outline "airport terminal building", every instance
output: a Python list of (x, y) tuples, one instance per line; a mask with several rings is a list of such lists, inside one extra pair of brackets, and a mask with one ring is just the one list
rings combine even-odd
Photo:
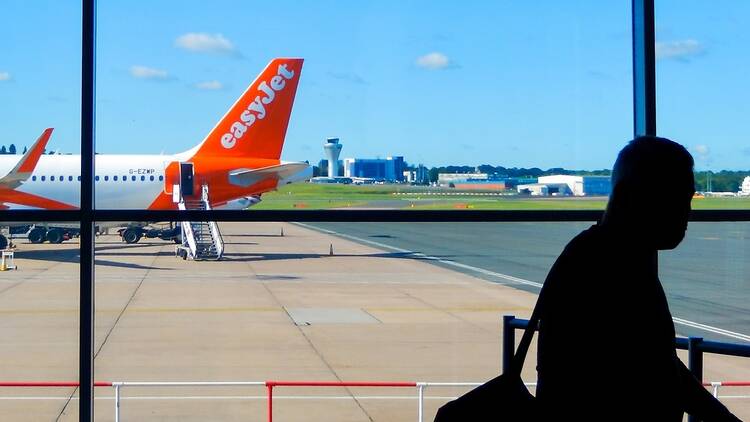
[(374, 159), (348, 158), (344, 159), (344, 177), (351, 178), (355, 178), (372, 179), (393, 182), (402, 182), (404, 178), (405, 165), (403, 156), (390, 156), (385, 159)]

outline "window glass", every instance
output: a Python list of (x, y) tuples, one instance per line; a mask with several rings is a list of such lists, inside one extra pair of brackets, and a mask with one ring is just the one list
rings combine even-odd
[(657, 105), (659, 134), (674, 139), (687, 147), (695, 158), (697, 196), (693, 202), (695, 209), (750, 209), (750, 147), (747, 140), (750, 130), (745, 123), (748, 110), (746, 95), (750, 90), (750, 80), (746, 77), (750, 67), (745, 51), (750, 35), (741, 17), (750, 14), (750, 4), (743, 1), (725, 1), (711, 4), (698, 1), (661, 0), (656, 2), (657, 53)]
[[(226, 1), (211, 5), (168, 1), (138, 11), (121, 4), (103, 4), (98, 8), (97, 145), (101, 165), (142, 175), (158, 175), (163, 184), (131, 186), (138, 194), (100, 185), (97, 208), (175, 208), (173, 186), (192, 182), (193, 199), (198, 199), (203, 183), (209, 186), (209, 197), (218, 207), (243, 208), (251, 203), (258, 209), (396, 208), (401, 209), (603, 209), (610, 188), (608, 175), (616, 153), (632, 135), (630, 4), (626, 2), (605, 5), (588, 2), (484, 3), (468, 10), (458, 3), (373, 1), (350, 4), (340, 1), (295, 5), (282, 14), (269, 14), (261, 24), (228, 26), (222, 10), (243, 9), (242, 3)], [(233, 112), (227, 112), (270, 62), (284, 57), (301, 57), (305, 66), (297, 61), (275, 62)], [(195, 162), (193, 178), (180, 178), (179, 162)], [(338, 155), (334, 179), (328, 178), (328, 153)], [(248, 108), (257, 95), (265, 98), (262, 111)], [(260, 169), (277, 177), (260, 177)], [(282, 35), (271, 28), (288, 28)], [(307, 32), (310, 26), (327, 30)], [(140, 25), (127, 24), (136, 16)], [(316, 183), (305, 182), (312, 175)]]
[[(81, 2), (40, 1), (31, 3), (19, 0), (2, 1), (0, 16), (0, 210), (68, 210), (78, 208), (80, 201), (79, 185), (64, 183), (64, 174), (79, 171), (81, 71)], [(78, 417), (78, 402), (74, 388), (57, 388), (41, 387), (42, 382), (78, 382), (79, 271), (78, 222), (22, 222), (0, 221), (0, 329), (0, 378), (5, 382), (31, 383), (28, 388), (0, 387), (0, 420), (52, 420)]]
[[(492, 378), (500, 372), (501, 322), (503, 314), (528, 318), (546, 274), (568, 241), (593, 223), (219, 223), (226, 251), (222, 262), (186, 261), (174, 256), (173, 244), (144, 234), (136, 244), (124, 244), (116, 231), (98, 237), (97, 262), (97, 335), (109, 338), (99, 357), (99, 378), (165, 380), (333, 380), (474, 382)], [(661, 253), (660, 276), (666, 288), (678, 335), (739, 343), (730, 333), (748, 333), (744, 295), (747, 290), (747, 240), (750, 223), (691, 223), (684, 243), (675, 252)], [(355, 420), (368, 414), (374, 420), (410, 420), (415, 414), (415, 390), (353, 388), (353, 396), (389, 398), (361, 401), (362, 408), (335, 390), (309, 388), (277, 389), (274, 393), (285, 396), (329, 396), (325, 399), (278, 400), (275, 412), (297, 421), (306, 411), (326, 415), (327, 419)], [(204, 388), (159, 390), (165, 395), (206, 397), (202, 400), (180, 400), (181, 411), (210, 418), (254, 417), (265, 414), (264, 390), (228, 387), (219, 391)], [(745, 360), (714, 356), (706, 359), (705, 380), (747, 379), (750, 372)], [(168, 402), (155, 400), (123, 400), (121, 414), (137, 420), (150, 415), (171, 415), (174, 409)], [(426, 420), (431, 420), (437, 407), (450, 397), (466, 390), (437, 387), (427, 389)], [(532, 350), (523, 375), (526, 382), (535, 380), (536, 353)], [(741, 400), (721, 399), (744, 419)], [(128, 387), (126, 395), (151, 395), (151, 390)], [(742, 391), (725, 388), (721, 395), (741, 395)], [(207, 397), (222, 390), (223, 401)], [(168, 224), (152, 228), (168, 231)]]
[(79, 252), (77, 236), (79, 224), (74, 222), (1, 223), (0, 233), (9, 247), (0, 264), (0, 307), (2, 314), (0, 333), (4, 341), (0, 342), (0, 371), (5, 382), (10, 381), (30, 384), (25, 388), (0, 387), (0, 414), (2, 420), (55, 420), (62, 413), (77, 418), (78, 399), (70, 400), (74, 388), (55, 388), (43, 387), (44, 382), (78, 382), (79, 300)]
[[(63, 177), (50, 175), (63, 169), (71, 171), (80, 168), (79, 148), (80, 142), (81, 21), (79, 4), (45, 1), (32, 8), (27, 2), (12, 0), (4, 3), (0, 17), (0, 110), (0, 179), (0, 209), (72, 209), (79, 206), (79, 187), (75, 185), (31, 183), (42, 174), (41, 181), (64, 181)], [(24, 156), (29, 158), (21, 167), (17, 167)]]

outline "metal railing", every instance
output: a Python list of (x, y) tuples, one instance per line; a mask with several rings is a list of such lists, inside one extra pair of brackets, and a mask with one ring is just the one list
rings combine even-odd
[[(121, 408), (123, 400), (134, 399), (148, 399), (179, 400), (191, 397), (175, 396), (141, 396), (123, 397), (122, 392), (124, 388), (147, 388), (170, 387), (174, 388), (201, 387), (215, 388), (220, 387), (253, 387), (266, 389), (266, 395), (252, 395), (246, 394), (228, 397), (240, 400), (266, 400), (267, 408), (267, 421), (272, 422), (275, 399), (302, 399), (317, 400), (323, 398), (345, 400), (379, 399), (388, 400), (404, 399), (417, 401), (417, 422), (425, 422), (425, 401), (429, 399), (445, 401), (455, 399), (453, 394), (448, 397), (436, 396), (425, 396), (427, 388), (464, 388), (480, 386), (482, 382), (390, 382), (368, 381), (195, 381), (179, 382), (159, 381), (153, 382), (125, 381), (123, 382), (96, 382), (93, 387), (111, 387), (114, 391), (114, 397), (100, 397), (114, 400), (114, 422), (122, 422)], [(280, 387), (300, 387), (323, 388), (349, 387), (382, 388), (415, 388), (417, 395), (371, 396), (360, 396), (350, 392), (345, 396), (310, 396), (306, 395), (284, 396), (274, 396), (274, 390)], [(21, 382), (17, 381), (0, 381), (0, 388), (10, 387), (31, 388), (45, 388), (78, 387), (80, 383), (72, 381)], [(750, 382), (710, 382), (703, 385), (712, 388), (712, 394), (718, 398), (719, 387), (750, 387)], [(200, 396), (193, 399), (228, 399), (222, 396)], [(524, 383), (528, 387), (535, 387), (537, 383)], [(49, 396), (42, 396), (39, 400), (50, 400)], [(66, 400), (71, 397), (66, 395), (60, 400)], [(31, 398), (23, 397), (24, 401)]]
[[(746, 386), (747, 383), (704, 383), (703, 378), (703, 357), (704, 353), (750, 358), (750, 345), (746, 345), (705, 340), (699, 337), (675, 337), (675, 349), (688, 350), (688, 368), (691, 372), (703, 385), (712, 387), (714, 396), (718, 397), (718, 387), (723, 386)], [(512, 315), (504, 315), (503, 320), (503, 330), (502, 359), (503, 371), (508, 370), (515, 352), (515, 329), (525, 330), (530, 322), (525, 319), (519, 319)], [(688, 422), (699, 422), (699, 419), (693, 416), (688, 416)]]

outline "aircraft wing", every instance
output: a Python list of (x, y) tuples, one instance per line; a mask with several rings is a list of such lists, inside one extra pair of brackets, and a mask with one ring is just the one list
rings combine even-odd
[(229, 173), (229, 182), (237, 186), (246, 187), (267, 179), (272, 178), (279, 180), (292, 178), (297, 175), (310, 173), (308, 177), (312, 175), (310, 169), (312, 168), (306, 163), (288, 163), (256, 169), (240, 169), (234, 170)]
[(0, 189), (14, 189), (18, 187), (30, 177), (34, 170), (50, 138), (53, 128), (47, 128), (36, 141), (32, 146), (21, 158), (15, 167), (7, 174), (0, 179)]

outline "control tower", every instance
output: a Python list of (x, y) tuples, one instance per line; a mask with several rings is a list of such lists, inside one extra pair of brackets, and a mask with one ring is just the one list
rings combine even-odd
[(324, 148), (328, 162), (328, 177), (333, 178), (338, 176), (338, 161), (341, 149), (342, 149), (342, 144), (339, 143), (339, 138), (328, 138), (324, 144)]

